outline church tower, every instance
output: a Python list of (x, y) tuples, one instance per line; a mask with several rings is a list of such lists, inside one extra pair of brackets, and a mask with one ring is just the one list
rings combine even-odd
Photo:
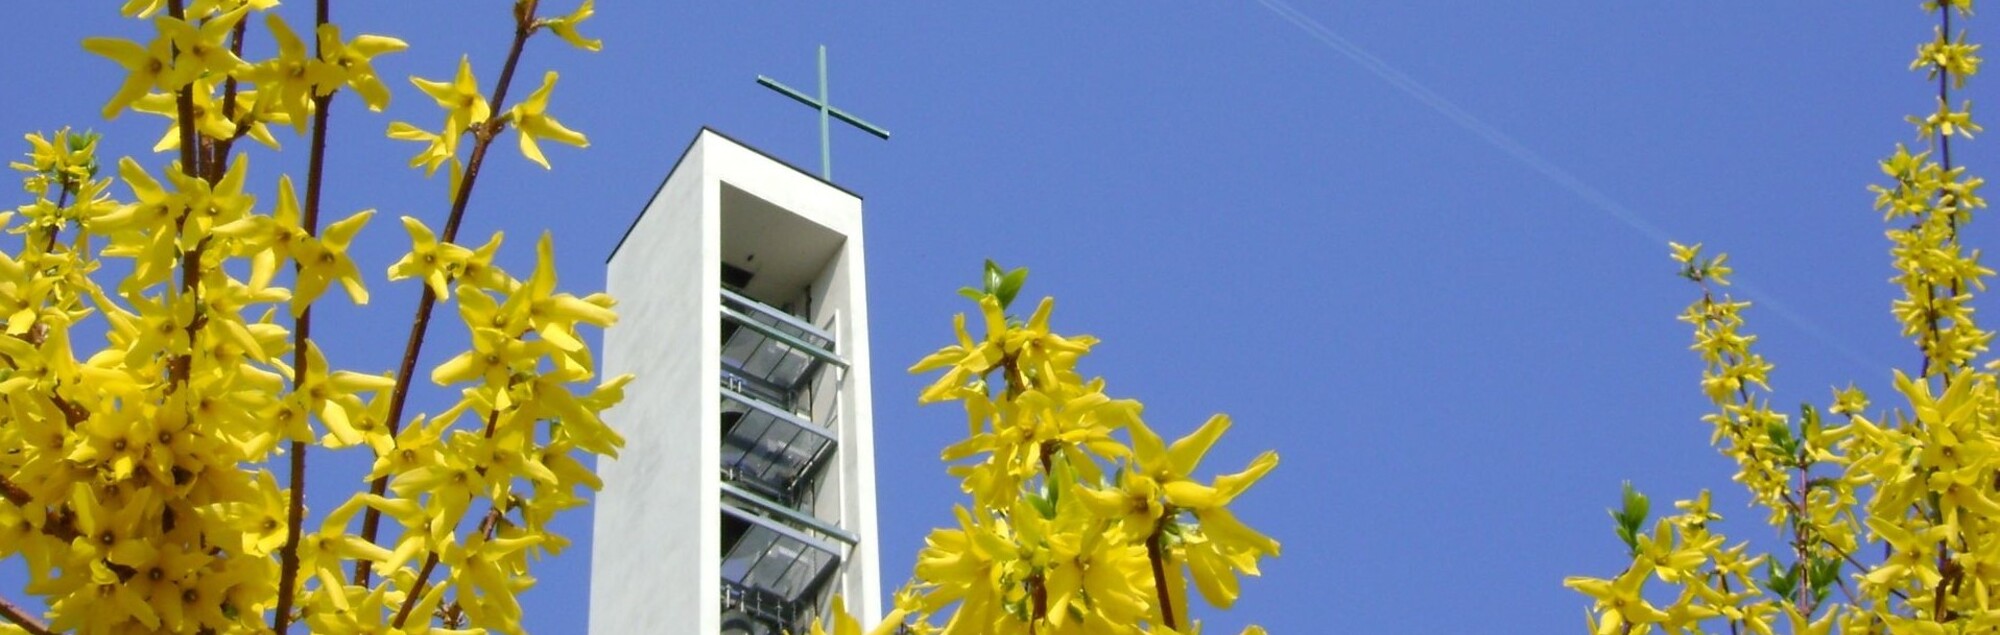
[(635, 373), (622, 403), (604, 415), (629, 441), (618, 459), (597, 464), (604, 486), (596, 498), (589, 621), (591, 634), (803, 632), (838, 593), (855, 615), (872, 624), (881, 615), (861, 197), (705, 127), (695, 137), (611, 255), (606, 289), (619, 300), (620, 324), (605, 333), (602, 361), (606, 374)]

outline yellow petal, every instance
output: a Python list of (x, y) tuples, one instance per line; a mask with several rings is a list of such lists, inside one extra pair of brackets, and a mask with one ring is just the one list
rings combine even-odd
[(1227, 498), (1214, 488), (1186, 480), (1177, 480), (1166, 483), (1163, 488), (1167, 498), (1172, 504), (1178, 507), (1197, 510), (1218, 507), (1227, 503)]
[(1219, 438), (1231, 425), (1231, 420), (1226, 414), (1215, 414), (1193, 433), (1174, 442), (1168, 451), (1174, 469), (1178, 474), (1191, 475), (1205, 454)]
[(1240, 591), (1237, 577), (1227, 561), (1214, 551), (1212, 547), (1192, 545), (1186, 550), (1188, 567), (1197, 586), (1204, 598), (1216, 607), (1226, 609), (1232, 606)]
[(1273, 451), (1267, 450), (1256, 457), (1243, 472), (1218, 477), (1215, 482), (1217, 488), (1229, 499), (1236, 497), (1276, 466), (1278, 462), (1278, 455)]

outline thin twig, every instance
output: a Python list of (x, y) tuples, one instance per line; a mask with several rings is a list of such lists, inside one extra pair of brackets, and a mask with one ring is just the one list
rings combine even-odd
[[(1718, 580), (1720, 584), (1720, 589), (1724, 595), (1730, 594), (1730, 590), (1728, 578), (1726, 574), (1721, 574), (1718, 570)], [(1731, 635), (1740, 635), (1739, 626), (1740, 618), (1738, 619), (1732, 619), (1728, 621)], [(1629, 633), (1632, 626), (1628, 623), (1625, 630)]]
[[(179, 150), (182, 172), (191, 177), (199, 176), (198, 165), (198, 138), (195, 127), (193, 96), (193, 85), (180, 87), (176, 92), (176, 120), (178, 124)], [(168, 0), (169, 16), (177, 20), (185, 20), (184, 0)]]
[(1808, 481), (1810, 465), (1801, 460), (1797, 467), (1797, 507), (1790, 525), (1793, 535), (1792, 540), (1795, 550), (1795, 564), (1804, 579), (1805, 584), (1798, 585), (1795, 593), (1794, 606), (1803, 615), (1811, 616), (1813, 607), (1807, 605), (1806, 601), (1813, 583), (1812, 559), (1809, 553), (1804, 528), (1810, 517), (1803, 505), (1808, 499)]
[[(1933, 595), (1933, 620), (1938, 623), (1946, 622), (1951, 617), (1945, 606), (1949, 592), (1947, 587), (1962, 574), (1951, 557), (1951, 548), (1948, 541), (1941, 539), (1938, 543), (1938, 570), (1944, 577), (1938, 584)], [(1933, 62), (1937, 71), (1939, 105), (1942, 110), (1949, 110), (1951, 69), (1942, 63)], [(1952, 169), (1950, 134), (1941, 129), (1933, 132), (1943, 171), (1948, 176)], [(1951, 15), (1956, 3), (1952, 0), (1942, 0), (1938, 3), (1941, 23), (1938, 36), (1948, 45), (1951, 37)], [(1947, 233), (1943, 240), (1946, 248), (1957, 243), (1957, 214), (1952, 210), (1946, 210)], [(1936, 311), (1927, 309), (1931, 341), (1941, 341)], [(1952, 369), (1947, 367), (1940, 373), (1942, 385), (1949, 390), (1952, 380)], [(1951, 298), (1960, 293), (1960, 286), (1955, 277), (1949, 288)], [(1926, 289), (1934, 302), (1936, 293), (1934, 284), (1926, 282)], [(1928, 370), (1931, 355), (1927, 354), (1924, 365)], [(1939, 196), (1940, 203), (1949, 194), (1941, 192)], [(1962, 203), (1954, 196), (1953, 208)]]
[[(421, 602), (425, 587), (439, 560), (438, 551), (431, 551), (419, 571), (410, 592), (405, 595), (405, 600), (398, 610), (392, 622), (392, 628), (402, 629), (415, 605)], [(478, 533), (490, 539), (491, 535), (505, 510), (497, 503), (491, 507), (479, 526)]]
[(418, 573), (411, 591), (407, 594), (392, 623), (392, 628), (401, 629), (415, 605), (421, 602), (428, 580), (438, 563), (439, 559), (436, 551), (432, 551), (426, 558)]
[[(228, 138), (215, 140), (214, 147), (217, 160), (211, 168), (210, 182), (218, 181), (226, 170), (226, 158), (232, 153), (234, 142), (251, 128), (247, 125), (238, 125), (236, 131)], [(236, 100), (239, 88), (239, 80), (235, 75), (231, 75), (225, 80), (221, 108), (222, 117), (226, 121), (236, 123)], [(241, 57), (248, 19), (239, 19), (232, 30), (229, 47), (232, 54)]]
[(1172, 519), (1173, 510), (1167, 509), (1156, 523), (1156, 527), (1147, 541), (1148, 553), (1164, 626), (1170, 629), (1178, 629), (1165, 568), (1166, 564), (1163, 543), (1166, 524)]
[[(196, 132), (193, 99), (193, 84), (176, 90), (176, 117), (180, 147), (180, 169), (185, 176), (199, 179), (202, 175), (199, 162), (199, 136)], [(176, 354), (169, 361), (169, 392), (174, 392), (187, 382), (191, 370), (192, 350)], [(194, 270), (199, 264), (198, 255), (192, 251), (181, 257), (182, 278), (181, 285), (183, 293), (191, 291), (198, 282)], [(169, 11), (171, 18), (185, 20), (184, 0), (169, 0)], [(184, 205), (174, 225), (176, 231), (183, 227), (186, 216), (193, 211)], [(189, 342), (192, 349), (194, 324), (190, 324)]]
[[(55, 205), (60, 215), (62, 208), (67, 206), (69, 197), (76, 186), (66, 175), (61, 181), (61, 188)], [(60, 231), (58, 225), (51, 224), (46, 227), (42, 252), (47, 253), (53, 251)]]
[(20, 627), (27, 632), (36, 635), (53, 635), (48, 626), (22, 608), (4, 597), (0, 597), (0, 617), (4, 617), (8, 621)]
[(6, 501), (18, 507), (28, 506), (32, 501), (32, 496), (24, 489), (10, 480), (5, 474), (0, 474), (0, 497), (4, 497)]
[[(277, 610), (273, 617), (273, 631), (280, 634), (287, 633), (291, 622), (291, 606), (297, 593), (299, 561), (298, 550), (304, 517), (304, 507), (307, 442), (293, 440), (290, 445), (290, 480), (291, 496), (288, 509), (287, 540), (281, 551), (281, 564)], [(315, 88), (311, 146), (305, 196), (302, 206), (301, 228), (309, 236), (316, 236), (324, 181), (324, 163), (327, 141), (327, 128), (333, 92), (319, 93)], [(294, 328), (293, 388), (296, 392), (309, 372), (312, 306), (308, 304), (300, 312)], [(316, 29), (329, 23), (329, 0), (318, 0), (316, 4)], [(315, 57), (323, 54), (315, 37)], [(295, 272), (303, 271), (303, 266), (295, 262)]]
[[(403, 420), (409, 392), (414, 381), (415, 367), (423, 347), (434, 308), (438, 298), (429, 285), (421, 285), (422, 291), (393, 387), (386, 422), (389, 436), (396, 436)], [(496, 116), (473, 128), (475, 141), (440, 238), (442, 243), (454, 243), (489, 147), (504, 125), (504, 119)], [(489, 102), (491, 112), (501, 112), (526, 41), (535, 32), (532, 7), (516, 16), (516, 28), (509, 51)], [(372, 543), (379, 533), (381, 512), (370, 506), (363, 514), (361, 538)], [(352, 579), (360, 586), (368, 586), (371, 576), (370, 568), (357, 561)], [(385, 474), (371, 482), (370, 493), (379, 496), (386, 491), (389, 478)]]
[[(1823, 538), (1818, 541), (1819, 546), (1827, 548), (1844, 560), (1863, 572), (1871, 571), (1872, 567), (1860, 561), (1853, 555), (1832, 542)], [(1794, 500), (1787, 494), (1781, 493), (1781, 499), (1790, 507), (1794, 509), (1794, 513), (1803, 513), (1803, 509), (1799, 502)], [(1910, 600), (1903, 591), (1891, 587), (1888, 592), (1906, 601)]]

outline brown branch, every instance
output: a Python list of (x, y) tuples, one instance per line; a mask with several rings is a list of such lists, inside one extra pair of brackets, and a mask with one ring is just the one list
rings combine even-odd
[[(195, 132), (195, 119), (193, 115), (193, 102), (192, 85), (182, 87), (176, 91), (176, 120), (178, 124), (179, 150), (182, 170), (185, 175), (192, 177), (198, 176), (197, 136)], [(169, 0), (168, 4), (170, 17), (179, 20), (185, 20), (184, 0)], [(178, 46), (174, 53), (178, 56)]]
[[(235, 141), (250, 129), (248, 125), (238, 124), (236, 131), (229, 138), (216, 140), (214, 144), (216, 161), (211, 167), (209, 181), (214, 182), (220, 179), (226, 170), (227, 164), (225, 160), (232, 152)], [(236, 99), (239, 88), (239, 80), (232, 74), (225, 79), (221, 108), (222, 117), (225, 121), (236, 122)], [(243, 43), (248, 19), (239, 19), (232, 31), (229, 47), (232, 53), (240, 58), (243, 48)]]
[(289, 464), (291, 489), (287, 515), (286, 541), (280, 552), (281, 564), (277, 608), (274, 617), (274, 633), (288, 633), (291, 608), (294, 598), (299, 566), (298, 550), (304, 513), (304, 483), (306, 444), (298, 441), (292, 441), (290, 445), (291, 454)]
[[(1808, 511), (1803, 506), (1809, 497), (1808, 486), (1809, 464), (1800, 461), (1797, 470), (1797, 506), (1791, 525), (1793, 535), (1792, 540), (1795, 550), (1795, 565), (1803, 575), (1804, 584), (1797, 586), (1795, 602), (1795, 607), (1802, 615), (1810, 615), (1813, 609), (1807, 605), (1813, 573), (1811, 565), (1812, 560), (1808, 552), (1807, 539), (1803, 530), (1810, 517)], [(1800, 443), (1805, 444), (1802, 434)], [(1806, 451), (1801, 445), (1801, 453)]]
[[(239, 83), (237, 77), (231, 74), (225, 82), (224, 91), (224, 99), (221, 106), (224, 118), (233, 122), (236, 112), (235, 98), (237, 95)], [(243, 42), (246, 31), (247, 19), (239, 19), (231, 34), (230, 48), (231, 52), (240, 58), (243, 48)]]
[(1045, 620), (1048, 615), (1048, 608), (1047, 604), (1048, 596), (1044, 572), (1036, 572), (1028, 577), (1025, 582), (1032, 600), (1032, 614), (1027, 622), (1030, 635), (1035, 634), (1040, 621)]
[[(416, 369), (438, 297), (429, 285), (422, 285), (421, 295), (397, 372), (386, 422), (389, 435), (394, 436), (399, 432)], [(455, 242), (473, 190), (491, 143), (505, 125), (502, 117), (494, 117), (472, 128), (475, 141), (440, 238), (443, 243)], [(526, 42), (534, 32), (533, 2), (528, 2), (525, 11), (517, 11), (515, 32), (508, 54), (490, 100), (490, 111), (497, 113), (501, 111)], [(373, 543), (379, 532), (382, 513), (370, 506), (363, 514), (362, 539)], [(371, 570), (357, 561), (352, 578), (358, 586), (369, 586)], [(380, 496), (387, 490), (388, 476), (384, 475), (371, 482), (370, 493)]]
[[(182, 173), (187, 177), (203, 179), (212, 185), (220, 178), (220, 170), (203, 170), (201, 147), (201, 137), (196, 129), (193, 100), (194, 83), (176, 90), (176, 117), (180, 147)], [(198, 311), (185, 330), (190, 349), (169, 359), (169, 393), (175, 392), (189, 381), (197, 332), (206, 322), (205, 316)], [(206, 243), (206, 239), (181, 255), (181, 294), (198, 295), (202, 252)], [(170, 16), (176, 19), (185, 20), (184, 0), (169, 0)], [(181, 232), (189, 215), (196, 211), (184, 205), (174, 224), (174, 231)]]
[(1163, 544), (1167, 523), (1171, 521), (1175, 513), (1172, 508), (1163, 511), (1162, 517), (1156, 523), (1155, 529), (1147, 541), (1147, 546), (1154, 582), (1164, 624), (1168, 629), (1178, 629), (1167, 578), (1164, 548)]
[(53, 635), (48, 626), (19, 606), (4, 597), (0, 597), (0, 617), (4, 617), (8, 621), (20, 627), (27, 632), (36, 635)]
[(59, 395), (53, 393), (49, 395), (51, 400), (64, 414), (69, 427), (73, 429), (89, 418), (89, 412), (81, 407), (63, 398)]
[[(1872, 567), (1860, 561), (1852, 554), (1842, 549), (1837, 545), (1821, 537), (1817, 542), (1819, 546), (1829, 549), (1844, 561), (1852, 565), (1862, 572), (1870, 571)], [(1802, 503), (1781, 492), (1781, 500), (1789, 506), (1795, 515), (1804, 514)], [(1908, 602), (1909, 598), (1901, 589), (1889, 588), (1888, 592)], [(1886, 549), (1891, 546), (1885, 543), (1885, 557), (1887, 556)]]
[[(1718, 571), (1718, 580), (1720, 584), (1721, 591), (1726, 595), (1730, 593), (1729, 583), (1727, 575)], [(1732, 619), (1728, 621), (1731, 635), (1740, 635), (1739, 626), (1738, 626), (1740, 619)], [(1628, 623), (1626, 626), (1626, 632), (1630, 632), (1632, 626)]]
[[(1938, 567), (1942, 576), (1934, 592), (1932, 620), (1941, 624), (1952, 617), (1945, 605), (1949, 593), (1947, 589), (1962, 578), (1963, 571), (1951, 557), (1951, 549), (1947, 540), (1940, 540), (1938, 546)], [(1943, 64), (1934, 62), (1938, 81), (1938, 97), (1941, 109), (1949, 110), (1951, 69)], [(1934, 132), (1942, 170), (1948, 179), (1952, 168), (1950, 134), (1941, 129)], [(1948, 45), (1951, 38), (1951, 17), (1955, 3), (1951, 0), (1939, 0), (1939, 11), (1941, 22), (1938, 37)], [(1946, 220), (1948, 232), (1944, 239), (1946, 246), (1957, 243), (1957, 214), (1947, 209)], [(1941, 339), (1936, 312), (1927, 307), (1930, 333), (1934, 343)], [(1946, 367), (1941, 373), (1943, 385), (1948, 389), (1952, 381), (1952, 368)], [(1955, 278), (1949, 288), (1950, 297), (1955, 297), (1962, 289)], [(1926, 282), (1926, 290), (1932, 301), (1936, 300), (1936, 285)], [(1928, 371), (1931, 355), (1927, 354), (1923, 367)], [(1938, 196), (1941, 203), (1950, 194), (1941, 192)], [(1954, 198), (1954, 207), (1962, 203)]]
[[(1929, 343), (1919, 342), (1926, 355), (1920, 368), (1919, 377), (1928, 377), (1930, 373), (1931, 352), (1940, 338), (1938, 317), (1935, 311), (1926, 306), (1926, 313)], [(1950, 136), (1941, 130), (1936, 130), (1933, 145), (1939, 155), (1941, 168), (1947, 176), (1952, 168)], [(1941, 108), (1949, 109), (1951, 70), (1944, 65), (1933, 62), (1938, 80), (1937, 95)], [(1951, 16), (1955, 3), (1950, 0), (1940, 0), (1939, 7), (1941, 22), (1939, 37), (1948, 44), (1950, 40)], [(1957, 214), (1947, 214), (1946, 221), (1949, 232), (1945, 239), (1947, 244), (1957, 241)], [(1925, 282), (1926, 299), (1934, 302), (1937, 298), (1937, 288), (1933, 283)], [(1957, 296), (1962, 290), (1955, 279), (1950, 287), (1951, 298)], [(1951, 374), (1948, 368), (1941, 372), (1943, 382), (1948, 388), (1951, 381)], [(1947, 194), (1939, 194), (1941, 201)]]
[[(402, 628), (414, 606), (421, 601), (424, 587), (438, 562), (437, 551), (432, 551), (426, 558), (410, 591), (405, 597), (404, 603), (399, 608), (392, 624), (395, 629)], [(501, 502), (495, 501), (481, 522), (478, 532), (490, 539), (500, 517), (504, 512)], [(496, 409), (488, 414), (487, 425), (490, 428), (498, 418), (500, 412)]]
[[(1950, 95), (1949, 82), (1951, 75), (1951, 70), (1942, 64), (1937, 64), (1938, 96), (1941, 104), (1948, 108)], [(1939, 33), (1941, 38), (1948, 44), (1951, 40), (1951, 14), (1956, 3), (1950, 0), (1942, 0), (1940, 4), (1941, 27)], [(1952, 168), (1949, 139), (1950, 135), (1938, 134), (1941, 167), (1948, 173)]]
[[(176, 117), (180, 146), (181, 172), (189, 178), (204, 178), (200, 163), (199, 136), (196, 132), (193, 101), (193, 84), (176, 90)], [(175, 392), (188, 381), (191, 369), (195, 331), (200, 321), (199, 317), (187, 327), (190, 350), (176, 354), (169, 361), (169, 393)], [(198, 247), (181, 255), (181, 293), (193, 293), (198, 287), (200, 251)], [(169, 13), (175, 19), (185, 20), (184, 0), (169, 0)], [(193, 212), (192, 208), (183, 206), (174, 223), (174, 231), (181, 232), (187, 216)]]
[(1860, 606), (1860, 601), (1850, 588), (1845, 578), (1835, 578), (1838, 586), (1846, 598), (1849, 605), (1857, 607)]
[[(392, 622), (392, 629), (402, 629), (415, 605), (421, 602), (425, 587), (439, 560), (437, 551), (431, 551), (419, 571), (414, 583)], [(504, 511), (502, 507), (497, 503), (491, 507), (479, 526), (478, 533), (490, 539)]]
[[(79, 535), (67, 511), (59, 509), (51, 513), (46, 521), (39, 530), (43, 533), (68, 543)], [(36, 504), (31, 493), (3, 475), (0, 475), (0, 498), (17, 507), (29, 507)]]
[[(273, 632), (281, 634), (287, 633), (291, 622), (291, 606), (297, 593), (299, 561), (298, 548), (303, 524), (307, 443), (295, 439), (291, 442), (290, 473), (291, 496), (287, 521), (287, 540), (281, 551), (281, 565), (277, 608), (273, 617)], [(317, 236), (327, 141), (327, 129), (333, 93), (320, 94), (315, 87), (313, 99), (314, 109), (307, 181), (301, 223), (303, 231), (309, 236)], [(303, 378), (309, 373), (312, 306), (308, 304), (300, 312), (294, 328), (293, 390), (297, 391)], [(316, 30), (329, 22), (329, 0), (318, 0), (316, 4)], [(315, 37), (315, 56), (321, 55), (319, 40)], [(303, 266), (295, 262), (295, 273), (303, 271)]]
[(436, 551), (432, 551), (426, 558), (418, 573), (411, 591), (407, 594), (392, 623), (392, 628), (401, 629), (406, 621), (414, 606), (422, 601), (422, 597), (429, 578), (438, 563), (438, 556)]
[[(58, 212), (68, 205), (68, 199), (76, 185), (69, 177), (65, 176), (61, 179), (61, 187), (56, 204)], [(57, 225), (51, 224), (45, 228), (44, 244), (42, 248), (42, 253), (48, 253), (54, 250), (60, 229)], [(24, 247), (27, 240), (24, 236)]]
[(1963, 570), (1953, 560), (1948, 560), (1946, 554), (1941, 551), (1939, 557), (1939, 569), (1942, 577), (1935, 587), (1933, 595), (1933, 611), (1932, 620), (1937, 623), (1943, 623), (1952, 619), (1952, 612), (1947, 609), (1946, 600), (1958, 583), (1962, 581)]
[(18, 507), (24, 507), (32, 504), (32, 496), (24, 489), (15, 483), (4, 474), (0, 474), (0, 498), (4, 498), (8, 502)]

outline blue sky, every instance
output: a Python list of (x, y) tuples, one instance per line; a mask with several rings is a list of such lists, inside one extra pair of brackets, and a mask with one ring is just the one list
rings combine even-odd
[[(1734, 468), (1710, 449), (1688, 329), (1673, 319), (1696, 291), (1676, 278), (1659, 235), (1726, 251), (1761, 303), (1749, 313), (1786, 411), (1852, 381), (1886, 399), (1890, 367), (1916, 364), (1914, 346), (1896, 336), (1882, 219), (1869, 208), (1877, 160), (1914, 135), (1902, 117), (1934, 108), (1926, 82), (1905, 67), (1933, 23), (1910, 2), (1798, 6), (1780, 3), (1437, 2), (963, 5), (956, 3), (607, 3), (583, 31), (606, 41), (603, 53), (580, 54), (546, 37), (524, 58), (523, 91), (549, 66), (563, 69), (550, 113), (592, 137), (591, 149), (550, 148), (551, 173), (509, 155), (494, 163), (475, 195), (466, 236), (507, 229), (513, 262), (525, 266), (534, 232), (552, 228), (566, 288), (601, 289), (603, 259), (697, 128), (705, 124), (810, 168), (819, 154), (813, 114), (752, 81), (760, 73), (801, 88), (811, 85), (815, 44), (830, 47), (834, 103), (894, 132), (887, 143), (846, 128), (833, 133), (836, 181), (866, 198), (885, 572), (898, 579), (959, 497), (935, 456), (964, 429), (958, 411), (914, 405), (922, 379), (898, 370), (950, 339), (950, 315), (970, 307), (954, 294), (988, 257), (1034, 270), (1025, 294), (1057, 296), (1056, 328), (1104, 338), (1086, 371), (1108, 377), (1112, 392), (1144, 401), (1153, 427), (1178, 436), (1220, 410), (1238, 422), (1206, 465), (1230, 470), (1275, 447), (1284, 463), (1236, 505), (1242, 518), (1285, 542), (1233, 611), (1202, 613), (1214, 633), (1255, 621), (1277, 632), (1558, 632), (1582, 627), (1583, 598), (1559, 586), (1564, 575), (1617, 573), (1622, 555), (1604, 512), (1629, 478), (1661, 506), (1712, 487), (1732, 537), (1768, 541), (1772, 533), (1728, 478)], [(110, 19), (113, 3), (47, 3), (0, 38), (0, 131), (49, 130), (67, 124), (107, 131), (109, 152), (145, 155), (160, 121), (131, 115), (107, 124), (95, 115), (122, 75), (112, 63), (81, 52), (80, 38), (144, 28)], [(443, 187), (399, 166), (417, 147), (377, 139), (391, 118), (436, 126), (437, 110), (397, 79), (397, 100), (386, 115), (366, 114), (351, 97), (336, 105), (335, 133), (355, 135), (330, 164), (328, 210), (382, 209), (359, 252), (376, 277), (406, 243), (392, 216), (443, 217)], [(408, 39), (412, 50), (377, 62), (385, 77), (448, 75), (462, 50), (489, 84), (509, 36), (503, 3), (335, 3), (337, 22)], [(388, 369), (394, 352), (374, 349), (381, 332), (401, 334), (417, 288), (377, 280), (371, 311), (335, 311), (342, 366)], [(540, 565), (541, 584), (526, 600), (537, 632), (581, 632), (589, 558), (581, 551)], [(253, 180), (303, 174), (303, 141), (283, 136), (293, 152), (253, 154)], [(1958, 147), (1958, 162), (1980, 172), (1993, 155), (1984, 139)], [(1974, 223), (1966, 242), (1990, 243), (1996, 224)], [(579, 512), (571, 533), (588, 549), (588, 512)], [(332, 460), (324, 492), (350, 477)], [(1967, 97), (1992, 104), (1978, 79)]]

